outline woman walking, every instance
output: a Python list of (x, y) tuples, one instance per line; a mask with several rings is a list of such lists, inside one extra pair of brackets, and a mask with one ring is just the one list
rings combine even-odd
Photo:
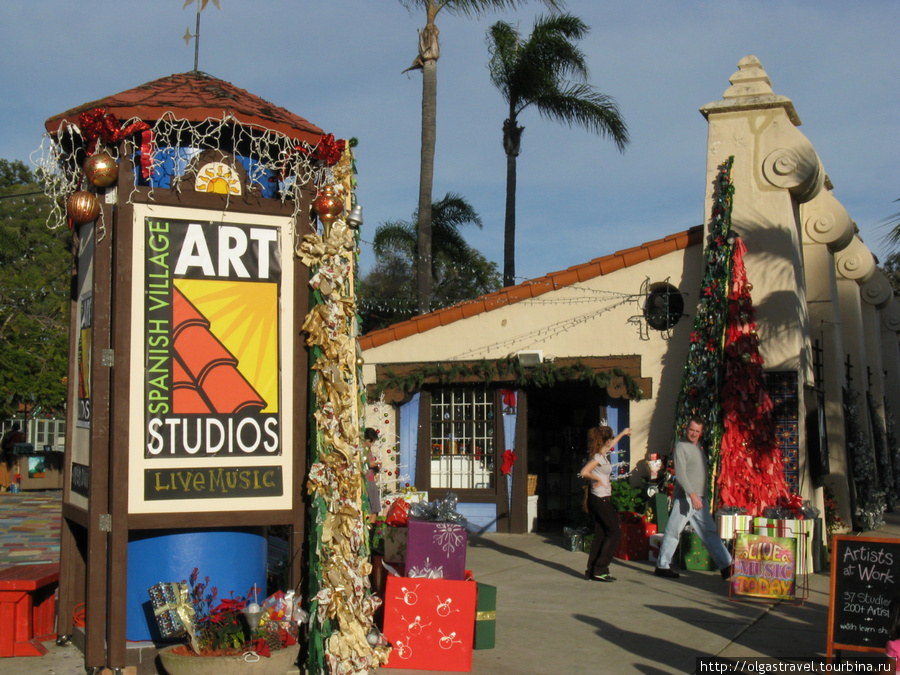
[(595, 522), (594, 536), (585, 573), (585, 579), (606, 582), (616, 581), (609, 573), (609, 567), (619, 540), (622, 534), (617, 515), (611, 503), (611, 484), (612, 466), (609, 459), (609, 454), (622, 437), (632, 434), (630, 428), (626, 428), (613, 438), (613, 430), (608, 425), (591, 428), (588, 434), (588, 447), (592, 459), (580, 470), (580, 476), (591, 480), (592, 484), (587, 500), (588, 510)]

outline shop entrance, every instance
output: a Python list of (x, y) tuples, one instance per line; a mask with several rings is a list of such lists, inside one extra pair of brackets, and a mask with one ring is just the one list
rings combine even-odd
[(585, 481), (578, 476), (579, 471), (588, 460), (587, 433), (590, 428), (607, 420), (607, 392), (583, 383), (566, 383), (547, 388), (528, 389), (528, 474), (537, 474), (538, 518), (536, 530), (549, 533), (561, 532), (563, 527), (574, 527), (588, 523), (588, 516), (582, 510)]

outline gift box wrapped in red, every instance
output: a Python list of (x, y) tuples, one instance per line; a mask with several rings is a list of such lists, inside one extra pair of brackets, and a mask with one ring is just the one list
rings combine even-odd
[(630, 512), (620, 512), (619, 517), (622, 534), (614, 556), (623, 560), (649, 560), (649, 535), (657, 533), (657, 525), (648, 523), (640, 514)]
[(391, 668), (469, 672), (471, 668), (475, 621), (477, 584), (467, 581), (389, 576), (386, 583), (383, 634), (393, 648), (386, 667)]
[(453, 580), (464, 580), (467, 539), (467, 532), (464, 527), (456, 523), (410, 519), (408, 527), (405, 565), (406, 575), (418, 577), (435, 577)]

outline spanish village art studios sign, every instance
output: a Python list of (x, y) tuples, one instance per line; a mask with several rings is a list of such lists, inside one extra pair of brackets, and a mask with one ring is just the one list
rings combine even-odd
[[(292, 295), (291, 236), (288, 220), (254, 215), (208, 214), (156, 207), (135, 209), (136, 234), (141, 232), (142, 246), (135, 240), (134, 285), (143, 292), (132, 316), (143, 336), (143, 350), (134, 349), (133, 361), (141, 357), (141, 424), (132, 424), (132, 438), (139, 428), (141, 457), (132, 456), (131, 510), (240, 510), (290, 507), (285, 481), (291, 474), (291, 424), (284, 416), (290, 378), (281, 377), (284, 368), (291, 368)], [(139, 500), (136, 479), (141, 485)]]

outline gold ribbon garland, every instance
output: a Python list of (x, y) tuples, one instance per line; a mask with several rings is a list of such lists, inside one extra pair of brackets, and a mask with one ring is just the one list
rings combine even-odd
[[(366, 525), (362, 506), (363, 470), (358, 413), (360, 391), (356, 375), (358, 345), (355, 333), (356, 306), (352, 278), (356, 241), (353, 232), (340, 217), (322, 236), (315, 233), (304, 236), (297, 249), (297, 256), (313, 273), (309, 284), (319, 292), (323, 302), (312, 307), (303, 324), (308, 346), (320, 348), (322, 355), (312, 367), (318, 456), (309, 473), (307, 491), (320, 497), (328, 507), (317, 513), (321, 533), (317, 552), (320, 563), (319, 591), (314, 599), (318, 604), (318, 622), (336, 621), (338, 628), (325, 639), (325, 664), (332, 675), (362, 675), (387, 662), (391, 647), (370, 644), (367, 637), (374, 624), (374, 614), (382, 601), (371, 593), (369, 578), (372, 568), (366, 545)], [(343, 185), (334, 186), (335, 192), (350, 194), (349, 172), (343, 172)], [(350, 152), (346, 150), (337, 168), (351, 166)]]

